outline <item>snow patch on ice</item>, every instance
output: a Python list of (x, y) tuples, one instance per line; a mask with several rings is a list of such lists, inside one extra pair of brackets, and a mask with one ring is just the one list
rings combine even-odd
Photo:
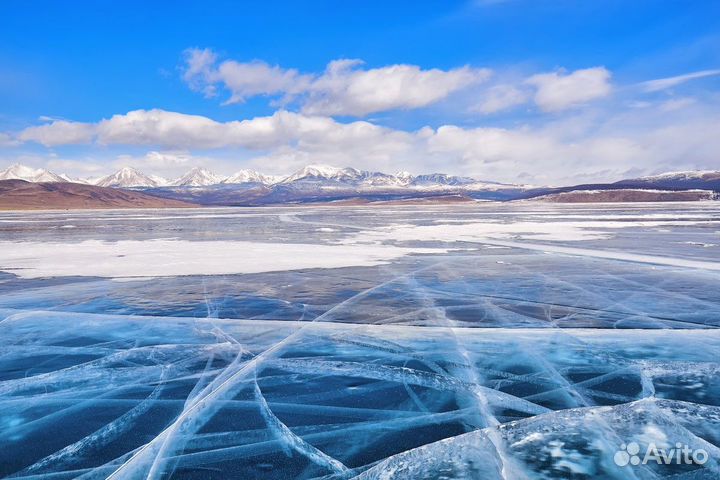
[(388, 245), (337, 245), (278, 243), (264, 243), (241, 241), (190, 241), (167, 239), (157, 239), (144, 241), (128, 240), (113, 242), (90, 240), (74, 243), (44, 242), (0, 242), (0, 270), (12, 273), (24, 278), (76, 276), (119, 277), (158, 277), (192, 275), (213, 275), (270, 272), (317, 268), (337, 268), (355, 266), (375, 266), (414, 253), (442, 254), (449, 250), (440, 248), (405, 248)]
[(437, 241), (450, 242), (465, 241), (480, 241), (484, 239), (523, 239), (553, 241), (577, 241), (600, 240), (611, 238), (614, 234), (609, 230), (635, 227), (648, 228), (667, 226), (688, 226), (700, 223), (705, 224), (709, 222), (685, 221), (681, 222), (663, 221), (618, 221), (552, 222), (522, 221), (506, 223), (488, 221), (461, 224), (423, 225), (400, 224), (358, 233), (351, 241)]

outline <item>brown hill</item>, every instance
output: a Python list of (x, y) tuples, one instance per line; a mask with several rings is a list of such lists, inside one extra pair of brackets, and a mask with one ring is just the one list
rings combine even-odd
[(73, 183), (32, 183), (22, 180), (1, 180), (0, 185), (0, 210), (72, 209), (140, 208), (180, 208), (197, 206), (191, 203), (175, 200), (161, 198), (139, 192)]

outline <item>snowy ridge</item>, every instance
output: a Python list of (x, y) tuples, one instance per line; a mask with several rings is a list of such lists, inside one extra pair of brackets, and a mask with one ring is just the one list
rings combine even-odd
[(697, 179), (720, 178), (720, 171), (716, 170), (698, 170), (696, 171), (683, 171), (667, 172), (660, 174), (640, 177), (636, 180), (648, 181), (669, 180), (688, 180)]
[(358, 178), (362, 172), (351, 168), (339, 168), (327, 165), (310, 165), (301, 169), (282, 180), (282, 183), (291, 183), (300, 180), (312, 178), (331, 179), (339, 179)]
[(265, 175), (254, 170), (243, 169), (224, 179), (221, 183), (228, 184), (260, 183), (259, 184), (269, 185), (279, 181), (283, 178), (270, 175)]
[(62, 182), (69, 181), (64, 177), (43, 169), (34, 169), (17, 163), (0, 172), (0, 180), (18, 179), (35, 183), (40, 182)]
[[(239, 205), (317, 201), (330, 201), (354, 198), (373, 199), (429, 197), (443, 195), (458, 195), (475, 199), (496, 200), (515, 200), (579, 190), (591, 193), (620, 189), (639, 188), (646, 197), (651, 192), (685, 191), (690, 192), (706, 191), (706, 199), (716, 199), (720, 188), (720, 171), (684, 171), (624, 180), (609, 184), (592, 184), (552, 188), (484, 181), (469, 177), (451, 175), (439, 172), (415, 175), (402, 170), (393, 174), (320, 164), (308, 165), (286, 176), (268, 175), (252, 169), (241, 169), (229, 176), (218, 174), (202, 167), (194, 167), (183, 175), (173, 180), (147, 174), (135, 168), (125, 167), (110, 175), (93, 179), (76, 179), (44, 170), (15, 164), (0, 173), (0, 180), (17, 178), (32, 182), (73, 182), (115, 188), (154, 189), (156, 195), (208, 205)], [(618, 192), (629, 201), (653, 201), (649, 200), (632, 200), (629, 192)], [(679, 201), (667, 195), (667, 201)]]
[(181, 186), (196, 187), (213, 185), (221, 183), (224, 179), (224, 177), (218, 175), (204, 168), (199, 167), (195, 167), (176, 180), (169, 184), (173, 186)]
[(458, 190), (484, 189), (488, 190), (517, 186), (493, 182), (478, 181), (472, 178), (455, 176), (442, 173), (434, 173), (415, 176), (405, 171), (389, 174), (381, 172), (360, 170), (350, 167), (341, 168), (328, 165), (316, 164), (306, 166), (287, 176), (269, 175), (250, 169), (242, 169), (229, 176), (220, 175), (201, 167), (195, 167), (173, 181), (159, 176), (146, 174), (133, 167), (124, 167), (111, 174), (97, 178), (78, 179), (16, 164), (0, 173), (0, 179), (17, 178), (33, 182), (52, 181), (67, 181), (107, 187), (120, 188), (193, 187), (206, 187), (223, 184), (227, 185), (236, 184), (282, 185), (303, 188), (337, 189), (350, 187), (363, 191), (378, 189), (408, 189), (418, 191), (441, 191), (450, 188)]
[(483, 182), (467, 177), (461, 177), (437, 173), (414, 176), (407, 172), (401, 171), (393, 175), (380, 172), (363, 171), (352, 168), (339, 168), (326, 165), (309, 165), (297, 171), (280, 182), (285, 185), (314, 184), (322, 188), (335, 188), (351, 186), (363, 190), (380, 188), (393, 189), (407, 189), (423, 191), (445, 190), (449, 187), (471, 189), (475, 188), (488, 189), (512, 186), (493, 182)]
[(163, 185), (167, 183), (165, 180), (159, 177), (153, 177), (146, 175), (131, 167), (125, 167), (112, 174), (99, 179), (93, 184), (97, 186), (108, 187), (130, 188), (135, 187), (155, 187)]

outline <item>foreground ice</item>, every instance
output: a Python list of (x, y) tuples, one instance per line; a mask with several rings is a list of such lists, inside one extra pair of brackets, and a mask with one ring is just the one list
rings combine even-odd
[[(720, 333), (716, 330), (479, 329), (340, 324), (329, 322), (290, 322), (188, 318), (158, 318), (48, 312), (6, 312), (2, 327), (3, 380), (0, 391), (4, 439), (0, 459), (4, 474), (24, 478), (55, 472), (54, 478), (155, 478), (172, 474), (179, 478), (352, 478), (522, 478), (628, 476), (629, 469), (611, 463), (621, 442), (678, 442), (709, 451), (712, 460), (700, 468), (714, 479), (720, 472), (717, 459), (720, 424)], [(698, 466), (679, 466), (677, 470), (651, 465), (633, 472), (639, 479), (695, 470)]]
[[(607, 227), (586, 238), (540, 239), (531, 236), (446, 238), (430, 225), (477, 224), (477, 211), (463, 209), (389, 212), (381, 219), (374, 210), (350, 209), (341, 216), (322, 210), (179, 213), (105, 212), (98, 218), (83, 214), (0, 216), (1, 239), (19, 249), (0, 252), (0, 271), (3, 257), (43, 268), (28, 244), (149, 243), (172, 237), (198, 252), (211, 241), (310, 245), (311, 239), (321, 248), (376, 247), (410, 250), (376, 264), (317, 265), (311, 268), (227, 275), (168, 276), (121, 281), (98, 274), (102, 266), (66, 263), (68, 276), (42, 277), (8, 269), (0, 278), (0, 476), (15, 478), (264, 478), (408, 479), (463, 478), (639, 478), (703, 479), (720, 477), (720, 273), (712, 268), (719, 260), (716, 248), (718, 211), (701, 204), (671, 211), (631, 206), (613, 212), (575, 208), (568, 211), (501, 208), (484, 213), (495, 222), (578, 222), (578, 217), (611, 216), (602, 221), (628, 223), (623, 228)], [(651, 444), (666, 451), (678, 444), (709, 454), (704, 464), (619, 465), (614, 461), (621, 446), (632, 443), (644, 452)], [(96, 261), (117, 261), (95, 249)], [(294, 262), (286, 257), (257, 261)], [(104, 229), (113, 222), (123, 228)]]

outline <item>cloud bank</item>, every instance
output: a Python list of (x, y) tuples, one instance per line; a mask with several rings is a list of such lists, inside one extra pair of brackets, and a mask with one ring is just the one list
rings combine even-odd
[(610, 79), (611, 75), (609, 71), (603, 67), (577, 70), (569, 74), (563, 74), (563, 72), (557, 72), (533, 75), (525, 82), (538, 88), (533, 99), (542, 110), (551, 112), (562, 110), (586, 103), (596, 99), (608, 96), (611, 92)]
[(424, 70), (414, 65), (397, 64), (379, 68), (362, 69), (363, 61), (355, 59), (342, 59), (331, 61), (321, 74), (302, 74), (296, 70), (273, 66), (261, 61), (242, 62), (228, 60), (218, 63), (217, 55), (209, 49), (190, 49), (185, 52), (185, 62), (183, 78), (192, 89), (203, 92), (209, 96), (216, 96), (219, 86), (231, 92), (226, 104), (240, 103), (259, 95), (282, 96), (281, 104), (298, 100), (304, 113), (315, 115), (332, 115), (362, 116), (372, 113), (400, 109), (413, 109), (427, 106), (437, 102), (460, 90), (487, 80), (491, 74), (490, 69), (479, 69), (466, 66), (450, 70), (430, 69)]
[[(678, 167), (717, 163), (716, 151), (720, 151), (720, 140), (714, 127), (720, 120), (720, 116), (689, 115), (680, 123), (669, 120), (640, 128), (636, 127), (640, 120), (663, 112), (664, 104), (653, 109), (596, 120), (576, 116), (564, 122), (549, 123), (539, 127), (521, 126), (514, 128), (484, 127), (466, 127), (454, 125), (428, 126), (411, 131), (390, 128), (363, 121), (343, 123), (331, 118), (281, 110), (271, 115), (236, 121), (220, 122), (207, 117), (160, 110), (136, 110), (92, 123), (71, 122), (63, 120), (27, 128), (17, 137), (51, 146), (71, 144), (134, 147), (149, 147), (150, 153), (144, 157), (149, 166), (168, 167), (192, 163), (191, 152), (233, 149), (247, 152), (248, 164), (271, 173), (286, 172), (305, 164), (318, 162), (380, 170), (443, 171), (511, 182), (520, 179), (542, 183), (564, 180), (570, 176), (593, 180), (618, 178), (631, 169), (659, 169), (664, 165)], [(173, 154), (158, 154), (163, 149)]]

